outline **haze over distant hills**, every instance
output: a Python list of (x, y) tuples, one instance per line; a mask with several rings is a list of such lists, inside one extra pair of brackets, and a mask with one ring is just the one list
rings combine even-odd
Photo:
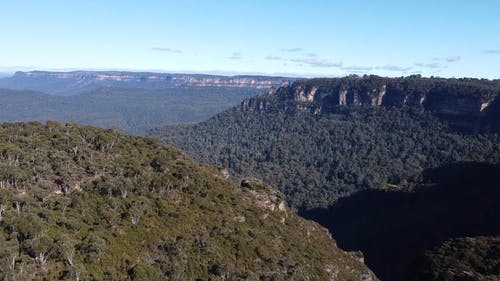
[(33, 71), (27, 72), (18, 71), (11, 77), (0, 79), (0, 88), (37, 91), (55, 95), (67, 96), (79, 94), (105, 87), (127, 88), (150, 89), (166, 89), (182, 87), (212, 87), (266, 89), (273, 86), (277, 86), (295, 79), (291, 78), (258, 76), (226, 76), (195, 74), (177, 74), (145, 72), (105, 71), (83, 71), (61, 72)]
[(222, 76), (191, 74), (176, 74), (141, 72), (95, 71), (53, 72), (34, 71), (30, 72), (17, 72), (11, 77), (0, 79), (0, 122), (13, 121), (41, 121), (54, 120), (62, 122), (75, 121), (84, 124), (108, 127), (117, 126), (129, 133), (142, 134), (148, 130), (163, 125), (200, 122), (238, 103), (243, 99), (262, 93), (272, 86), (278, 86), (293, 80), (292, 78), (252, 76)]
[(31, 91), (0, 89), (0, 122), (29, 121), (42, 121), (53, 120), (62, 122), (75, 121), (82, 124), (99, 126), (109, 128), (114, 126), (123, 129), (126, 133), (143, 134), (148, 130), (162, 125), (199, 122), (207, 119), (219, 112), (239, 103), (242, 99), (261, 93), (260, 89), (246, 88), (239, 88), (205, 87), (201, 88), (183, 87), (182, 88), (158, 89), (100, 88), (84, 94), (69, 96), (57, 96)]
[(268, 1), (264, 0), (142, 1), (52, 1), (1, 1), (0, 24), (3, 28), (0, 55), (0, 281), (115, 281), (500, 281), (500, 35), (500, 0), (464, 1), (440, 0), (404, 1)]

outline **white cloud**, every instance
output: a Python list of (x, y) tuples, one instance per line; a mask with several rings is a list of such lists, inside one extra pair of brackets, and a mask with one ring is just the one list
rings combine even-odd
[(455, 55), (453, 56), (448, 56), (446, 59), (447, 62), (456, 62), (461, 60), (461, 56)]
[(230, 55), (232, 56), (224, 57), (227, 59), (234, 60), (238, 60), (242, 58), (241, 55), (242, 54), (238, 52), (234, 52)]
[(314, 67), (326, 67), (324, 68), (333, 67), (341, 67), (343, 63), (341, 62), (330, 62), (330, 61), (326, 59), (316, 58), (305, 58), (301, 59), (293, 59), (289, 61), (301, 64), (305, 64)]
[(157, 47), (153, 47), (152, 50), (155, 51), (163, 52), (178, 53), (182, 53), (182, 51), (178, 49), (166, 48)]

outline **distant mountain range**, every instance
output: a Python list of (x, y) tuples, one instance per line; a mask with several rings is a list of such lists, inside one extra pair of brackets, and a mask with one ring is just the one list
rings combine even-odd
[(110, 88), (102, 88), (78, 95), (66, 96), (58, 96), (27, 90), (16, 90), (0, 89), (0, 122), (31, 121), (45, 121), (52, 120), (62, 122), (75, 121), (82, 124), (92, 125), (109, 128), (114, 126), (121, 128), (127, 133), (138, 134), (144, 134), (147, 130), (164, 125), (194, 123), (203, 121), (218, 113), (239, 103), (245, 98), (256, 95), (265, 91), (257, 88), (198, 87), (179, 87), (164, 89)]
[(12, 77), (0, 78), (0, 122), (25, 121), (42, 121), (53, 120), (62, 122), (75, 121), (84, 124), (106, 127), (118, 126), (128, 133), (143, 134), (148, 130), (163, 125), (200, 122), (239, 103), (242, 99), (264, 93), (271, 87), (283, 85), (292, 82), (294, 78), (254, 76), (223, 76), (196, 74), (176, 74), (145, 72), (100, 71), (49, 72), (43, 71), (31, 71), (29, 72), (16, 72)]
[(175, 74), (165, 73), (143, 72), (105, 71), (87, 71), (57, 72), (35, 71), (26, 72), (18, 71), (11, 77), (0, 79), (0, 88), (37, 91), (55, 95), (66, 96), (75, 95), (105, 87), (133, 88), (148, 89), (161, 89), (183, 87), (213, 87), (266, 89), (275, 86), (279, 86), (294, 80), (294, 78), (258, 76), (226, 76), (195, 74)]

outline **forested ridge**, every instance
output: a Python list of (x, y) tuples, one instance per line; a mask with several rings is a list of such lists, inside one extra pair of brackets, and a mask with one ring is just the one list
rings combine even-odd
[(232, 109), (216, 116), (205, 122), (190, 126), (175, 126), (154, 130), (152, 134), (184, 150), (190, 155), (201, 162), (226, 165), (237, 178), (249, 175), (258, 177), (280, 189), (287, 196), (290, 206), (297, 208), (307, 208), (330, 205), (339, 198), (368, 188), (405, 188), (408, 179), (425, 169), (459, 161), (500, 162), (500, 142), (497, 135), (466, 134), (450, 129), (448, 125), (429, 112), (416, 108), (383, 107), (371, 108), (351, 108), (347, 107), (335, 113), (313, 114), (306, 112), (260, 112)]
[(282, 195), (268, 186), (253, 180), (246, 180), (241, 187), (229, 181), (214, 167), (197, 164), (175, 149), (161, 145), (156, 140), (140, 137), (125, 136), (116, 131), (54, 122), (6, 123), (0, 125), (0, 280), (331, 280), (377, 280), (371, 272), (351, 255), (338, 249), (323, 227), (303, 219), (285, 207)]
[(498, 239), (500, 221), (498, 216), (500, 144), (498, 122), (500, 114), (498, 81), (471, 79), (432, 79), (415, 76), (403, 78), (385, 78), (373, 76), (351, 76), (345, 78), (300, 80), (291, 85), (269, 90), (268, 94), (246, 99), (240, 105), (199, 124), (180, 126), (169, 126), (153, 130), (152, 134), (161, 138), (164, 142), (176, 145), (198, 160), (228, 168), (235, 178), (251, 175), (273, 184), (285, 194), (291, 207), (298, 209), (302, 216), (316, 221), (330, 230), (341, 248), (351, 251), (363, 251), (368, 266), (384, 281), (412, 280), (452, 280), (483, 281), (498, 280)]
[(206, 120), (212, 116), (237, 104), (244, 98), (254, 96), (263, 90), (248, 88), (201, 87), (182, 87), (163, 89), (113, 88), (108, 87), (94, 90), (79, 95), (63, 96), (56, 96), (33, 91), (0, 89), (0, 122), (29, 121), (38, 121), (43, 122), (51, 120), (62, 122), (75, 121), (81, 124), (110, 128), (119, 127), (128, 133), (139, 134), (144, 134), (152, 128), (164, 125), (194, 123)]

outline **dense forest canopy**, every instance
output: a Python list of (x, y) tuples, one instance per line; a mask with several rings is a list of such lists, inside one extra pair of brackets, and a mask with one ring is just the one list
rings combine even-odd
[(289, 204), (296, 208), (307, 208), (330, 205), (339, 198), (367, 188), (403, 188), (407, 180), (424, 169), (463, 160), (494, 162), (500, 161), (500, 141), (497, 135), (471, 135), (454, 131), (430, 113), (416, 109), (379, 107), (372, 109), (344, 109), (341, 113), (316, 115), (300, 112), (292, 114), (285, 112), (271, 112), (267, 113), (249, 112), (233, 109), (220, 114), (205, 122), (191, 126), (175, 126), (153, 131), (154, 135), (159, 136), (163, 141), (180, 147), (197, 160), (207, 163), (227, 164), (231, 172), (238, 177), (252, 175), (270, 183), (286, 194)]
[(195, 163), (177, 150), (147, 138), (126, 136), (115, 131), (54, 122), (33, 123), (5, 123), (0, 126), (0, 280), (331, 280), (377, 280), (371, 272), (351, 255), (340, 250), (322, 227), (299, 217), (283, 205), (283, 196), (268, 186), (250, 179), (241, 187), (227, 180), (216, 168)]
[(291, 206), (295, 208), (307, 208), (330, 205), (339, 198), (367, 188), (403, 188), (408, 179), (425, 169), (459, 161), (484, 161), (494, 163), (500, 161), (500, 143), (496, 132), (500, 110), (500, 82), (496, 80), (424, 78), (417, 76), (397, 78), (387, 78), (375, 76), (349, 76), (342, 78), (300, 80), (292, 84), (271, 90), (268, 94), (246, 99), (240, 105), (199, 124), (187, 126), (171, 126), (153, 130), (151, 134), (160, 137), (163, 141), (180, 147), (197, 160), (207, 163), (225, 164), (236, 177), (252, 175), (271, 183), (285, 193)]
[(148, 130), (162, 125), (194, 123), (203, 121), (218, 113), (238, 104), (242, 99), (262, 93), (261, 89), (244, 88), (205, 87), (201, 88), (193, 87), (179, 87), (181, 88), (161, 89), (107, 88), (103, 88), (79, 95), (65, 96), (56, 96), (35, 92), (0, 89), (0, 122), (26, 121), (42, 121), (55, 120), (60, 122), (77, 121), (78, 123), (109, 128), (118, 127), (128, 133), (137, 134), (145, 134)]
[[(389, 281), (410, 280), (470, 280), (478, 281), (497, 280), (500, 272), (498, 265), (500, 252), (498, 246), (487, 252), (479, 252), (486, 250), (487, 246), (483, 245), (476, 249), (472, 246), (468, 252), (459, 245), (455, 246), (445, 245), (444, 251), (450, 256), (445, 259), (443, 251), (434, 249), (451, 239), (462, 237), (474, 237), (483, 236), (498, 240), (500, 236), (500, 205), (498, 201), (500, 197), (500, 164), (492, 164), (472, 162), (465, 162), (445, 165), (435, 169), (429, 169), (413, 179), (414, 189), (410, 191), (386, 190), (365, 190), (344, 198), (328, 208), (319, 208), (301, 212), (304, 217), (315, 220), (330, 230), (341, 248), (351, 251), (360, 249), (365, 255), (365, 263), (383, 280)], [(459, 279), (469, 275), (461, 271), (471, 271), (470, 279)], [(425, 251), (431, 251), (428, 255), (424, 256)], [(463, 264), (456, 264), (460, 259)]]
[(450, 239), (438, 247), (428, 251), (419, 263), (420, 267), (414, 279), (418, 281), (445, 281), (462, 280), (485, 281), (497, 281), (500, 275), (500, 237), (487, 237), (482, 236), (478, 237), (470, 237)]

